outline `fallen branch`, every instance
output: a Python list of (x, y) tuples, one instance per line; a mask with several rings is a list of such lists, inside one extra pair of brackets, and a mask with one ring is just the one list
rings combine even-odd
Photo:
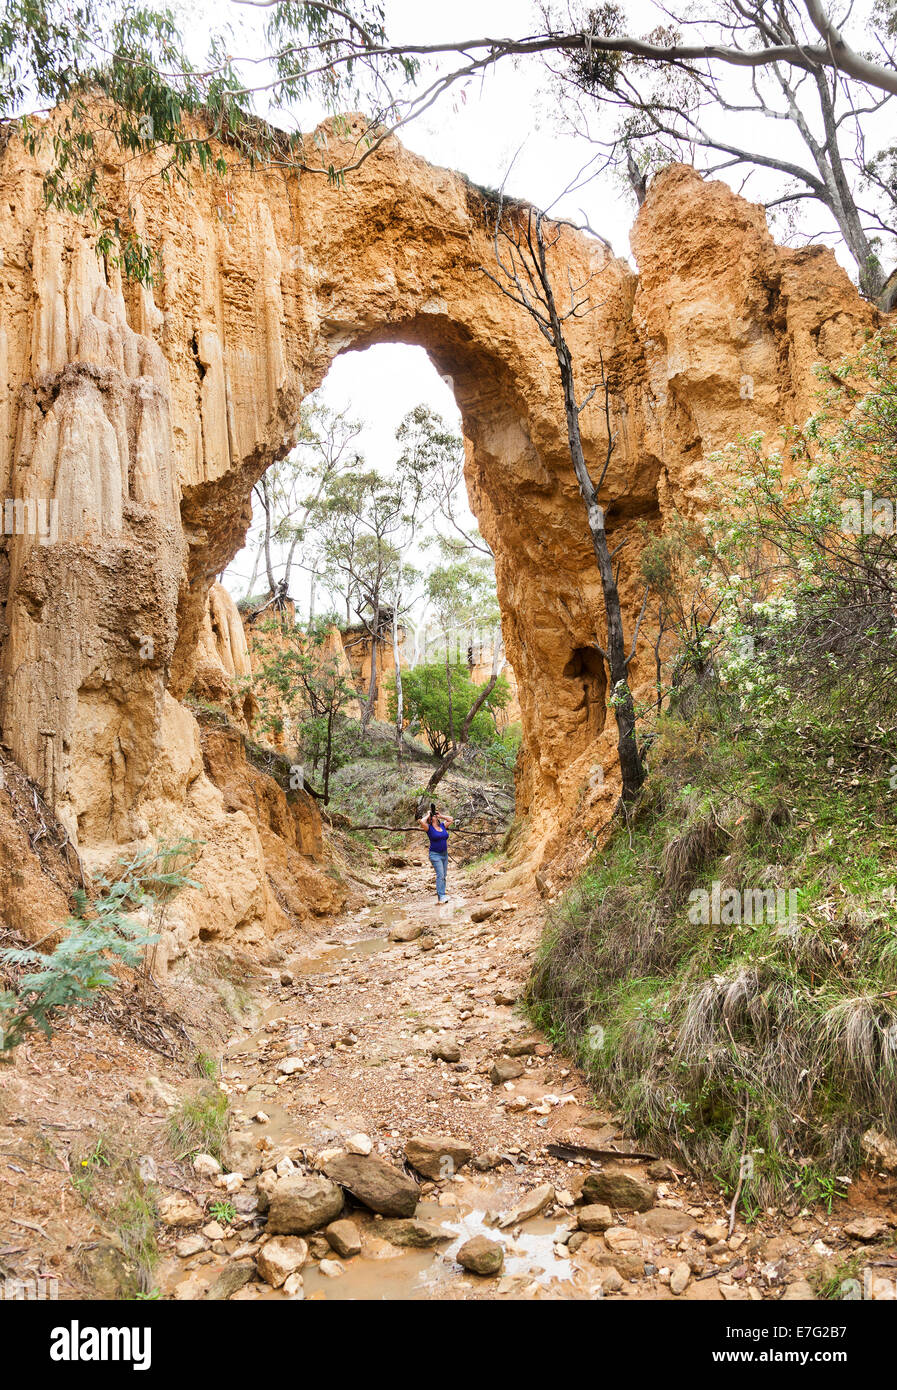
[(642, 1152), (629, 1152), (612, 1148), (592, 1147), (574, 1144), (548, 1144), (545, 1151), (552, 1157), (565, 1161), (582, 1162), (592, 1159), (624, 1159), (636, 1162), (656, 1161), (658, 1155)]
[[(399, 833), (414, 832), (421, 832), (421, 827), (417, 825), (409, 826), (397, 826), (375, 823), (377, 824), (353, 824), (342, 828), (358, 831), (377, 830), (387, 830)], [(452, 828), (451, 834), (495, 837), (505, 833), (502, 831), (488, 831), (467, 830), (460, 828)]]

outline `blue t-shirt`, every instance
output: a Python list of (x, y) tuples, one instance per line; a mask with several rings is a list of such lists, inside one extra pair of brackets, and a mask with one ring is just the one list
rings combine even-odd
[(431, 824), (427, 824), (427, 832), (430, 844), (430, 851), (441, 855), (447, 853), (447, 847), (449, 831), (440, 821), (438, 827)]

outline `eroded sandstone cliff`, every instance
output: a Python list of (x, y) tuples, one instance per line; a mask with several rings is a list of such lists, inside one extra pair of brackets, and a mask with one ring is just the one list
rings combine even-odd
[[(555, 364), (534, 326), (480, 271), (492, 262), (491, 204), (458, 175), (426, 164), (392, 139), (337, 188), (320, 178), (232, 169), (226, 181), (197, 179), (190, 190), (149, 180), (133, 162), (105, 174), (137, 209), (140, 228), (161, 250), (162, 273), (152, 291), (127, 283), (94, 253), (88, 229), (42, 208), (41, 166), (11, 140), (0, 162), (0, 488), (4, 497), (58, 504), (51, 544), (29, 534), (7, 534), (0, 564), (2, 741), (55, 808), (87, 867), (136, 842), (188, 833), (204, 845), (194, 872), (208, 891), (183, 905), (179, 945), (202, 933), (253, 938), (275, 929), (280, 911), (266, 871), (265, 827), (223, 777), (212, 778), (195, 717), (182, 701), (192, 682), (240, 672), (246, 652), (210, 587), (245, 537), (253, 482), (292, 443), (302, 398), (322, 381), (336, 354), (386, 340), (420, 344), (453, 387), (468, 443), (467, 476), (473, 507), (494, 550), (507, 649), (520, 689), (524, 746), (518, 790), (529, 864), (556, 852), (563, 834), (601, 824), (616, 797), (613, 720), (608, 718), (603, 672), (589, 647), (603, 628), (601, 596), (569, 458)], [(608, 480), (608, 521), (621, 552), (623, 601), (632, 615), (642, 599), (634, 574), (640, 520), (659, 528), (671, 509), (700, 506), (709, 453), (744, 431), (803, 420), (813, 406), (814, 366), (846, 353), (877, 320), (827, 250), (777, 248), (759, 208), (677, 166), (655, 180), (632, 236), (639, 277), (595, 239), (563, 228), (558, 253), (577, 280), (591, 274), (595, 311), (570, 327), (583, 392), (597, 379), (599, 352), (612, 365), (617, 444)], [(601, 409), (583, 414), (587, 453), (597, 461), (607, 445)], [(650, 662), (636, 656), (635, 684), (651, 679)]]

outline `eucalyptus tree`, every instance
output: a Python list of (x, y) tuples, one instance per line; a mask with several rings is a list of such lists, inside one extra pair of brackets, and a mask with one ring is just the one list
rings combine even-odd
[[(606, 527), (605, 509), (599, 498), (609, 470), (617, 440), (612, 417), (612, 386), (604, 361), (600, 356), (600, 377), (580, 399), (574, 357), (567, 338), (566, 325), (591, 313), (595, 306), (588, 278), (576, 282), (569, 276), (558, 291), (554, 285), (560, 269), (552, 263), (562, 230), (543, 213), (525, 205), (507, 205), (500, 199), (494, 219), (494, 266), (481, 266), (482, 273), (511, 301), (528, 314), (554, 352), (562, 391), (569, 455), (583, 503), (603, 596), (606, 633), (604, 645), (596, 638), (595, 645), (607, 668), (610, 699), (618, 730), (618, 752), (624, 802), (636, 795), (646, 774), (637, 741), (635, 704), (629, 682), (629, 667), (634, 657), (648, 593), (633, 631), (631, 646), (627, 641), (614, 560), (625, 541), (611, 549)], [(580, 417), (597, 395), (604, 419), (606, 444), (598, 480), (593, 478), (584, 453)]]
[(452, 682), (453, 648), (458, 632), (497, 619), (497, 603), (493, 568), (488, 560), (470, 556), (460, 558), (456, 550), (455, 556), (433, 568), (427, 578), (427, 591), (434, 608), (443, 643), (447, 701), (447, 750), (429, 780), (419, 806), (424, 810), (429, 798), (468, 742), (474, 721), (496, 690), (506, 662), (500, 642), (494, 642), (492, 673), (462, 717), (456, 717)]
[(320, 551), (330, 582), (343, 592), (348, 609), (353, 608), (370, 647), (370, 670), (367, 696), (362, 709), (362, 736), (366, 734), (376, 704), (380, 646), (393, 628), (393, 611), (390, 605), (401, 560), (397, 542), (401, 537), (404, 500), (400, 486), (371, 469), (332, 478), (315, 512)]
[[(46, 142), (51, 154), (44, 185), (47, 201), (96, 223), (98, 247), (145, 283), (156, 273), (155, 248), (143, 240), (133, 206), (119, 207), (108, 194), (104, 173), (111, 154), (152, 155), (146, 176), (170, 182), (188, 180), (197, 168), (227, 178), (232, 162), (280, 169), (286, 178), (307, 170), (338, 183), (398, 128), (431, 108), (447, 92), (481, 78), (499, 64), (543, 59), (604, 102), (617, 98), (642, 119), (681, 84), (691, 93), (679, 117), (701, 110), (701, 128), (712, 135), (723, 102), (732, 103), (723, 74), (745, 73), (780, 90), (785, 109), (793, 99), (819, 150), (807, 143), (810, 165), (781, 172), (797, 182), (791, 193), (826, 203), (857, 262), (865, 291), (881, 299), (876, 245), (862, 246), (880, 215), (891, 233), (888, 187), (893, 183), (894, 151), (887, 143), (867, 156), (864, 123), (882, 100), (897, 94), (895, 0), (881, 0), (834, 15), (822, 0), (701, 0), (686, 15), (653, 0), (633, 23), (620, 4), (543, 0), (514, 32), (452, 35), (435, 42), (391, 38), (378, 0), (233, 0), (215, 16), (203, 53), (192, 52), (173, 11), (116, 0), (7, 0), (0, 22), (0, 119), (14, 118), (31, 148)], [(351, 133), (337, 160), (327, 139), (303, 136), (292, 112), (310, 97), (328, 111), (365, 110), (364, 129)], [(844, 156), (844, 135), (857, 130), (860, 145), (853, 171)], [(760, 164), (764, 152), (737, 145), (722, 154)], [(875, 207), (861, 206), (854, 175), (877, 196)], [(636, 120), (625, 158), (639, 172), (631, 147), (640, 128)], [(676, 133), (654, 132), (665, 139), (688, 139), (687, 131), (671, 124)], [(51, 123), (33, 119), (62, 104)], [(778, 110), (805, 137), (795, 113)], [(803, 102), (813, 86), (813, 115)]]
[[(593, 175), (610, 168), (624, 174), (640, 204), (650, 175), (670, 161), (692, 163), (706, 174), (729, 172), (772, 211), (790, 234), (811, 237), (836, 234), (852, 258), (861, 292), (887, 310), (897, 302), (897, 278), (889, 269), (897, 251), (897, 146), (894, 142), (894, 92), (887, 89), (870, 90), (863, 79), (831, 66), (830, 55), (817, 52), (812, 42), (817, 7), (788, 0), (723, 0), (715, 6), (717, 26), (730, 42), (753, 52), (766, 46), (799, 48), (804, 56), (800, 64), (779, 61), (736, 73), (716, 61), (670, 63), (637, 59), (608, 63), (602, 55), (571, 51), (555, 66), (571, 127), (596, 142), (598, 155), (590, 171)], [(689, 12), (670, 9), (664, 33), (669, 43), (696, 23)], [(886, 45), (889, 14), (891, 38), (897, 31), (894, 7), (880, 7), (881, 44)]]
[(332, 481), (345, 471), (362, 466), (356, 444), (363, 426), (345, 410), (333, 410), (320, 397), (312, 396), (304, 403), (296, 443), (287, 456), (270, 467), (252, 489), (260, 520), (250, 535), (248, 547), (253, 556), (253, 566), (246, 593), (252, 595), (260, 567), (264, 569), (270, 596), (280, 591), (288, 595), (294, 566), (306, 570), (310, 576), (309, 621), (314, 621), (316, 592), (321, 561), (313, 522), (322, 499)]

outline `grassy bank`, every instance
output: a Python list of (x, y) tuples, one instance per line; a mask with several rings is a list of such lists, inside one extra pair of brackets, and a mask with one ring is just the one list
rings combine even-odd
[[(745, 1153), (755, 1176), (749, 1196), (761, 1203), (792, 1188), (809, 1199), (830, 1193), (860, 1160), (860, 1135), (873, 1125), (897, 1137), (897, 915), (894, 902), (896, 801), (889, 755), (856, 745), (819, 719), (808, 725), (787, 721), (776, 737), (762, 737), (732, 717), (704, 709), (690, 721), (662, 720), (645, 794), (549, 920), (532, 986), (531, 1005), (538, 1020), (583, 1060), (598, 1092), (614, 1101), (641, 1138), (733, 1184)], [(778, 889), (778, 909), (796, 893), (797, 916), (756, 910), (757, 892)], [(714, 882), (721, 911), (712, 911)]]
[(743, 441), (715, 461), (727, 488), (705, 524), (673, 526), (643, 567), (676, 638), (667, 655), (665, 714), (644, 721), (650, 747), (648, 782), (573, 890), (551, 916), (531, 988), (532, 1011), (557, 1039), (578, 1053), (600, 1093), (614, 1102), (642, 1139), (733, 1185), (745, 1173), (744, 1203), (762, 1204), (787, 1194), (808, 1200), (836, 1193), (861, 1159), (863, 1133), (872, 1128), (897, 1139), (897, 529), (882, 500), (897, 496), (897, 342), (874, 340), (836, 379), (856, 386), (827, 392), (820, 413), (799, 431), (785, 431), (778, 451), (757, 436)]

